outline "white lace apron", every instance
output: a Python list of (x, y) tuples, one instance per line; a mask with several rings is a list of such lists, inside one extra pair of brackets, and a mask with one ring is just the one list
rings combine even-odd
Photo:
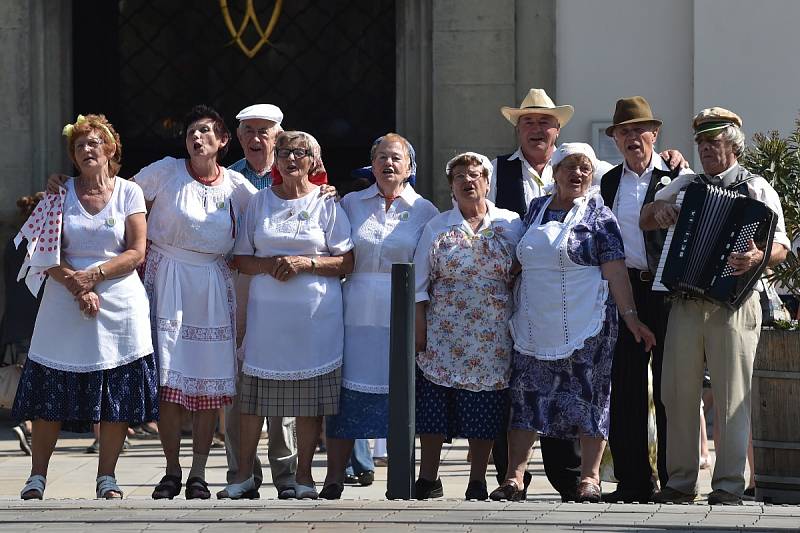
[(602, 278), (599, 266), (586, 266), (577, 264), (570, 259), (567, 247), (571, 228), (582, 219), (588, 205), (588, 197), (580, 198), (566, 216), (564, 222), (552, 221), (542, 224), (544, 214), (551, 201), (552, 196), (542, 207), (529, 229), (518, 244), (517, 255), (522, 267), (521, 277), (515, 296), (517, 300), (516, 310), (510, 322), (510, 327), (515, 349), (522, 354), (546, 360), (564, 359), (583, 346), (586, 340), (600, 332), (605, 318), (605, 304), (608, 294), (608, 283)]

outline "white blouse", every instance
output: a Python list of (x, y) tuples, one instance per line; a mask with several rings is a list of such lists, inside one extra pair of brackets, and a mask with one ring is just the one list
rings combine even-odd
[[(244, 346), (243, 373), (259, 377), (277, 380), (300, 380), (328, 373), (341, 366), (343, 347), (343, 333), (341, 285), (338, 278), (307, 273), (301, 273), (286, 281), (279, 281), (267, 274), (254, 275), (251, 282), (247, 311), (247, 324)], [(236, 255), (267, 257), (292, 255), (312, 257), (343, 255), (354, 247), (350, 237), (350, 224), (343, 210), (333, 199), (320, 197), (318, 187), (294, 201), (281, 199), (270, 189), (262, 189), (252, 199), (247, 210), (234, 249)]]
[(205, 186), (192, 178), (186, 168), (186, 160), (167, 157), (143, 168), (134, 177), (135, 182), (143, 189), (145, 200), (153, 202), (148, 220), (148, 239), (157, 244), (164, 244), (178, 248), (202, 253), (223, 254), (229, 253), (234, 243), (237, 221), (246, 208), (250, 198), (258, 190), (239, 173), (223, 168), (224, 176), (222, 183), (214, 186)]
[(348, 389), (370, 393), (388, 393), (389, 353), (389, 324), (392, 264), (413, 262), (414, 253), (421, 234), (428, 221), (438, 213), (438, 209), (407, 185), (386, 211), (385, 199), (380, 196), (377, 184), (366, 189), (346, 195), (341, 203), (351, 222), (355, 256), (355, 268), (344, 283), (345, 334), (343, 372), (343, 386)]

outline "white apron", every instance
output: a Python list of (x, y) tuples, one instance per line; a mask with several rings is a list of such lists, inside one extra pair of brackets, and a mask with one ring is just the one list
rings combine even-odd
[(391, 302), (391, 273), (354, 273), (348, 275), (343, 287), (345, 344), (344, 342), (343, 387), (360, 392), (387, 394), (389, 373), (389, 337)]
[(515, 312), (510, 322), (515, 351), (544, 360), (566, 359), (575, 351), (583, 347), (585, 341), (601, 331), (605, 315), (605, 304), (608, 294), (608, 284), (602, 278), (599, 266), (585, 266), (574, 263), (569, 257), (567, 248), (570, 230), (582, 219), (586, 211), (589, 197), (580, 198), (566, 216), (563, 223), (552, 221), (542, 224), (544, 214), (551, 201), (552, 196), (542, 207), (526, 233), (518, 244), (517, 256), (522, 266), (522, 274), (517, 288)]

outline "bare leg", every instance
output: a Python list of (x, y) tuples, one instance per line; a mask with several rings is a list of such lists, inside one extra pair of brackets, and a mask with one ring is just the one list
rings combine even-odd
[(340, 484), (344, 484), (345, 471), (354, 446), (354, 439), (344, 439), (329, 437), (327, 439), (327, 471), (324, 485), (327, 486), (335, 483)]
[(180, 452), (182, 409), (181, 405), (174, 403), (161, 401), (160, 405), (159, 436), (166, 461), (166, 474), (182, 477), (182, 472), (179, 457)]
[(429, 481), (434, 481), (438, 479), (438, 470), (440, 465), (441, 455), (441, 449), (445, 439), (444, 434), (419, 434), (421, 449), (421, 455), (419, 477)]
[(237, 471), (230, 483), (241, 483), (253, 476), (254, 464), (263, 423), (264, 417), (255, 415), (245, 414), (240, 414), (239, 425), (239, 462)]
[(600, 483), (599, 469), (604, 449), (607, 441), (599, 437), (580, 436), (581, 452), (581, 482), (588, 481), (596, 484)]
[(747, 461), (749, 469), (749, 480), (746, 488), (754, 488), (755, 486), (754, 458), (754, 455), (752, 439), (752, 430), (751, 432), (748, 446), (747, 457)]
[(510, 429), (508, 432), (508, 470), (506, 474), (506, 481), (514, 480), (518, 488), (522, 488), (524, 483), (523, 479), (524, 475), (530, 455), (530, 451), (534, 444), (536, 439), (536, 432), (532, 431), (517, 429)]
[(57, 441), (61, 427), (61, 421), (48, 421), (39, 419), (32, 422), (32, 440), (31, 444), (32, 452), (32, 460), (31, 475), (38, 475), (47, 476), (49, 463)]
[(491, 453), (493, 444), (493, 440), (479, 439), (469, 439), (469, 449), (471, 453), (470, 472), (470, 481), (477, 480), (483, 483), (485, 482), (486, 473), (489, 457)]
[[(97, 474), (98, 477), (106, 475), (115, 476), (115, 468), (124, 443), (128, 428), (127, 422), (101, 422), (99, 425), (99, 458)], [(108, 495), (121, 497), (122, 495), (112, 490)]]
[(296, 417), (297, 435), (298, 465), (296, 475), (296, 482), (301, 485), (310, 486), (314, 485), (311, 469), (313, 459), (320, 433), (322, 424), (322, 416), (315, 417)]

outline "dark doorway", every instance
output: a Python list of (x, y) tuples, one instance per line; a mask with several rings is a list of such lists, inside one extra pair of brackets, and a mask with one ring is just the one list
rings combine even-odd
[[(324, 162), (334, 183), (346, 179), (353, 168), (368, 164), (370, 141), (395, 127), (395, 8), (393, 0), (148, 0), (73, 1), (75, 110), (80, 113), (104, 113), (120, 132), (124, 148), (122, 176), (128, 177), (147, 164), (168, 155), (186, 157), (179, 119), (196, 103), (208, 103), (224, 116), (231, 131), (236, 127), (235, 114), (252, 103), (274, 103), (285, 113), (284, 128), (305, 130), (316, 136), (322, 146)], [(250, 59), (235, 41), (225, 21), (225, 8), (235, 29), (240, 26), (250, 2), (263, 32), (274, 15), (275, 25), (268, 41)], [(240, 38), (247, 49), (252, 49), (262, 36), (251, 22)], [(227, 166), (243, 156), (235, 139), (224, 162)]]

